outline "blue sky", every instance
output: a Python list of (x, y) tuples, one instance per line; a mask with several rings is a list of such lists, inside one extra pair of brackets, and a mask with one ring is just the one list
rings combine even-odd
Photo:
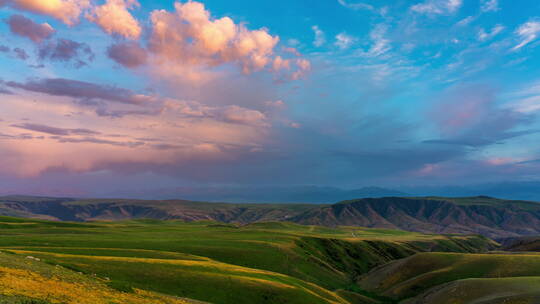
[(504, 181), (539, 180), (540, 40), (540, 2), (531, 0), (521, 0), (518, 5), (507, 0), (323, 1), (188, 1), (84, 0), (4, 0), (0, 6), (0, 104), (0, 179), (7, 193), (26, 191), (44, 194), (89, 195), (134, 189), (208, 185), (328, 185), (346, 187), (370, 186), (457, 185)]

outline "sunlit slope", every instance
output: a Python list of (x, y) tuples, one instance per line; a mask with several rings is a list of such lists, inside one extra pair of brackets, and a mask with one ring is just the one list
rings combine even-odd
[(337, 291), (351, 299), (357, 277), (379, 265), (420, 252), (434, 250), (460, 252), (481, 252), (493, 247), (493, 243), (485, 238), (474, 236), (452, 236), (430, 235), (392, 230), (343, 227), (334, 229), (314, 226), (304, 226), (287, 223), (260, 223), (240, 227), (209, 222), (192, 222), (142, 220), (125, 222), (87, 223), (54, 222), (8, 218), (0, 218), (0, 248), (23, 256), (31, 255), (53, 264), (58, 264), (87, 274), (110, 279), (109, 285), (124, 290), (136, 288), (216, 303), (253, 303), (253, 299), (257, 299), (257, 303), (347, 303), (344, 297), (338, 295)]
[[(393, 262), (372, 271), (361, 280), (360, 285), (366, 289), (384, 296), (396, 299), (404, 299), (419, 295), (431, 288), (453, 281), (471, 278), (491, 278), (495, 279), (504, 278), (540, 276), (540, 255), (528, 254), (466, 254), (444, 253), (420, 253), (408, 258)], [(494, 281), (487, 281), (486, 285), (495, 284)], [(496, 295), (497, 288), (491, 291)], [(540, 284), (535, 287), (540, 291)]]
[(18, 256), (4, 253), (0, 253), (0, 303), (11, 304), (28, 304), (65, 303), (90, 304), (122, 304), (126, 303), (135, 304), (180, 304), (197, 303), (193, 301), (142, 290), (136, 289), (129, 293), (123, 292), (108, 286), (106, 280), (90, 277), (62, 267), (46, 264), (31, 256)]
[(403, 304), (460, 304), (464, 303), (485, 304), (535, 304), (540, 303), (540, 277), (519, 277), (515, 278), (477, 279), (468, 279), (460, 280), (436, 287), (417, 297), (403, 302)]

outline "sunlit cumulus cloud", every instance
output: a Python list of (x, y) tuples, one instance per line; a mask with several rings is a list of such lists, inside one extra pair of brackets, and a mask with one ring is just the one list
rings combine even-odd
[(94, 8), (92, 13), (87, 14), (87, 18), (91, 21), (97, 23), (107, 34), (116, 34), (131, 39), (137, 39), (141, 36), (142, 29), (137, 20), (132, 16), (128, 10), (131, 8), (140, 6), (137, 0), (108, 0), (105, 4)]
[(84, 9), (88, 8), (91, 4), (90, 0), (8, 0), (4, 3), (15, 8), (39, 14), (50, 16), (59, 20), (68, 25), (75, 25), (79, 20), (80, 16)]
[(194, 65), (215, 66), (227, 63), (235, 63), (240, 65), (243, 72), (248, 73), (262, 69), (271, 63), (271, 58), (274, 48), (279, 41), (278, 37), (270, 35), (266, 29), (249, 31), (244, 25), (237, 25), (229, 16), (214, 20), (201, 2), (188, 2), (184, 4), (175, 2), (176, 12), (172, 13), (164, 10), (153, 11), (151, 15), (152, 30), (150, 41), (150, 50), (154, 53), (169, 61), (184, 65)]

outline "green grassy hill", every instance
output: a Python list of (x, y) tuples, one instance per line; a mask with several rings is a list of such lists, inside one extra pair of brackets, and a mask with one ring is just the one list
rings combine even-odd
[[(445, 253), (420, 253), (410, 257), (389, 263), (370, 272), (359, 282), (362, 288), (386, 297), (399, 300), (414, 297), (438, 286), (442, 286), (447, 283), (470, 278), (481, 279), (495, 279), (490, 281), (464, 281), (467, 283), (456, 283), (452, 286), (466, 286), (474, 282), (481, 282), (487, 286), (493, 285), (493, 289), (486, 287), (484, 293), (496, 295), (500, 289), (496, 289), (497, 284), (503, 284), (507, 281), (496, 282), (501, 278), (530, 277), (540, 276), (540, 255), (536, 254), (467, 254)], [(431, 291), (430, 296), (434, 297), (443, 291), (437, 292)], [(472, 303), (466, 301), (450, 303)], [(536, 285), (536, 289), (540, 290), (540, 285)], [(454, 290), (450, 288), (446, 285), (445, 289)], [(465, 291), (466, 287), (459, 287)], [(531, 282), (538, 282), (536, 279)]]
[(495, 247), (493, 242), (480, 236), (456, 236), (432, 235), (392, 230), (350, 227), (330, 228), (314, 226), (305, 226), (289, 223), (259, 223), (243, 226), (228, 225), (211, 222), (193, 222), (142, 220), (119, 222), (103, 222), (81, 223), (6, 218), (0, 218), (0, 250), (23, 257), (32, 256), (44, 262), (105, 280), (109, 288), (130, 293), (139, 290), (216, 303), (361, 303), (369, 298), (354, 284), (358, 277), (374, 267), (424, 251), (481, 252)]
[(417, 297), (403, 302), (403, 304), (455, 304), (464, 303), (487, 304), (533, 304), (540, 303), (540, 277), (519, 277), (515, 278), (479, 279), (467, 279), (455, 281), (432, 289)]
[(38, 304), (61, 303), (94, 304), (189, 304), (202, 303), (193, 300), (166, 295), (134, 288), (130, 293), (110, 287), (108, 280), (85, 275), (57, 265), (51, 265), (43, 262), (38, 258), (31, 256), (21, 256), (4, 253), (0, 253), (0, 303), (9, 304)]

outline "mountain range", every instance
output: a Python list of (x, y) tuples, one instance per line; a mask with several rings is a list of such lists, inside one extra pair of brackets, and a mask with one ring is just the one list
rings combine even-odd
[(355, 226), (396, 229), (427, 233), (450, 233), (479, 234), (493, 238), (506, 238), (540, 234), (540, 203), (499, 199), (483, 196), (460, 198), (428, 197), (399, 197), (369, 198), (345, 201), (336, 204), (326, 205), (300, 204), (238, 204), (201, 202), (181, 200), (87, 199), (35, 197), (27, 196), (0, 196), (0, 215), (67, 221), (102, 221), (138, 219), (142, 218), (168, 220), (197, 221), (205, 220), (229, 223), (246, 224), (258, 222), (285, 221), (311, 225), (336, 226)]

